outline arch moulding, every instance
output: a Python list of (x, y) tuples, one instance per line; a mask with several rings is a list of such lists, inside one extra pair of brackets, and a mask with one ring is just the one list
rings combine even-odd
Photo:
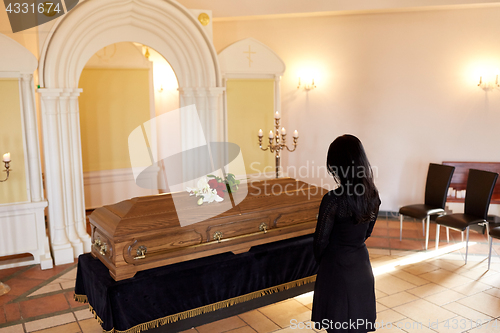
[[(86, 233), (78, 101), (81, 91), (78, 87), (79, 78), (86, 63), (95, 52), (108, 45), (124, 41), (141, 43), (155, 49), (169, 61), (178, 78), (181, 106), (195, 104), (207, 139), (214, 141), (224, 141), (224, 120), (221, 99), (222, 89), (218, 61), (214, 47), (199, 23), (188, 10), (173, 0), (85, 0), (55, 23), (42, 49), (39, 66), (42, 125), (47, 197), (49, 202), (49, 220), (51, 245), (56, 265), (72, 262), (78, 255), (91, 250), (90, 236)], [(184, 146), (191, 138), (182, 138)]]

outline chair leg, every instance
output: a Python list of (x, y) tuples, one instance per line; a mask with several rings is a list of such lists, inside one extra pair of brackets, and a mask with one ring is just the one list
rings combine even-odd
[(449, 242), (449, 229), (450, 228), (446, 227), (447, 241), (448, 244)]
[(429, 235), (430, 221), (430, 217), (428, 214), (426, 220), (426, 224), (425, 241), (425, 250), (429, 249), (428, 248)]
[(436, 250), (438, 250), (439, 242), (439, 241), (440, 225), (438, 224), (436, 224), (436, 241), (435, 239), (436, 245)]
[(465, 264), (467, 264), (468, 247), (469, 235), (469, 226), (467, 226), (466, 231), (466, 249), (465, 260)]
[(489, 222), (486, 222), (486, 227), (487, 239), (489, 240), (490, 239), (489, 230)]
[(461, 235), (461, 240), (463, 243), (464, 239), (464, 233), (462, 230)]
[(402, 241), (402, 234), (403, 220), (403, 216), (404, 215), (400, 214), (400, 241)]
[(490, 268), (491, 259), (492, 247), (492, 237), (489, 237), (489, 248), (488, 263), (488, 271)]
[(422, 226), (423, 236), (425, 236), (425, 219), (423, 219), (422, 222)]

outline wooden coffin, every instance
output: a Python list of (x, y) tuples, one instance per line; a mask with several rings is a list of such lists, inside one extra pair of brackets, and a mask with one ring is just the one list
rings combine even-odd
[(222, 203), (204, 203), (201, 207), (197, 205), (197, 198), (186, 193), (178, 193), (174, 204), (173, 193), (135, 198), (97, 209), (89, 216), (92, 232), (92, 255), (100, 259), (109, 269), (111, 276), (117, 281), (132, 277), (139, 271), (188, 260), (230, 251), (237, 253), (248, 251), (252, 246), (313, 233), (315, 229), (317, 214), (322, 197), (326, 190), (289, 178), (285, 178), (248, 183), (248, 195), (236, 206), (234, 198), (227, 196), (224, 200), (228, 210), (200, 222), (182, 226), (178, 218), (187, 212), (192, 215), (209, 210), (220, 209)]

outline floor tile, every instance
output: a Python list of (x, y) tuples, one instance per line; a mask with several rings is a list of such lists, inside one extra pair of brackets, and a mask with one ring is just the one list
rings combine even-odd
[(471, 279), (444, 269), (440, 269), (433, 271), (420, 275), (420, 277), (428, 280), (448, 288), (452, 288), (468, 283), (473, 282), (473, 280)]
[(245, 326), (247, 326), (245, 322), (237, 316), (230, 317), (200, 326), (196, 328), (199, 333), (217, 333), (227, 331), (233, 329), (239, 328)]
[(253, 310), (239, 315), (239, 316), (245, 323), (251, 327), (256, 331), (260, 333), (272, 332), (281, 328), (280, 327), (260, 312), (257, 310)]
[(15, 325), (2, 328), (0, 328), (0, 333), (23, 333), (25, 332), (23, 327), (20, 323), (20, 325)]
[(407, 266), (403, 266), (400, 268), (404, 271), (417, 276), (426, 273), (439, 269), (436, 266), (430, 263), (422, 262), (423, 263), (412, 264)]
[(288, 327), (281, 329), (273, 332), (276, 333), (294, 333), (298, 332), (303, 333), (316, 333), (316, 331), (308, 329), (299, 329), (297, 328)]
[(408, 289), (407, 292), (422, 298), (447, 290), (447, 288), (441, 286), (434, 283), (428, 283), (430, 284), (423, 285), (412, 289)]
[(467, 296), (464, 295), (453, 290), (446, 290), (426, 297), (424, 299), (437, 305), (441, 306), (458, 300)]
[(387, 294), (393, 294), (409, 289), (416, 287), (415, 285), (394, 276), (387, 274), (375, 278), (375, 288)]
[(32, 293), (27, 296), (29, 297), (44, 294), (59, 291), (63, 290), (62, 289), (60, 285), (61, 284), (56, 284), (52, 285), (48, 284), (50, 285), (47, 285), (38, 289)]
[(371, 256), (371, 254), (384, 255), (390, 255), (390, 250), (388, 249), (369, 248), (368, 248), (368, 251)]
[(375, 289), (375, 295), (377, 299), (380, 297), (384, 297), (389, 295), (377, 289)]
[(31, 299), (20, 303), (20, 307), (22, 316), (26, 319), (59, 311), (65, 310), (69, 308), (69, 306), (63, 294), (57, 294), (55, 295), (47, 296), (39, 298)]
[(487, 277), (481, 278), (481, 283), (483, 283), (496, 287), (500, 286), (500, 273), (498, 273)]
[(391, 323), (399, 321), (408, 317), (402, 314), (391, 309), (388, 309), (377, 313), (377, 317), (376, 322), (380, 324), (386, 323)]
[(9, 277), (14, 274), (25, 268), (26, 267), (16, 267), (12, 268), (4, 269), (0, 270), (0, 281), (6, 282)]
[(25, 323), (26, 331), (29, 332), (33, 332), (35, 331), (62, 325), (76, 321), (73, 313), (69, 313), (46, 318), (28, 322)]
[(490, 295), (500, 298), (500, 289), (498, 288), (489, 288), (491, 289), (484, 290), (484, 292)]
[(460, 316), (457, 316), (439, 323), (433, 329), (440, 333), (452, 333), (465, 332), (474, 327), (474, 323), (468, 319)]
[(79, 333), (81, 332), (80, 327), (76, 322), (72, 322), (74, 323), (71, 323), (59, 326), (49, 328), (37, 331), (34, 331), (34, 333)]
[(469, 333), (485, 333), (483, 332), (492, 333), (500, 333), (500, 320), (498, 319), (491, 319), (493, 320), (482, 323), (479, 327), (479, 321), (477, 324), (478, 326), (470, 330), (469, 329)]
[(436, 331), (429, 328), (423, 325), (423, 323), (420, 323), (410, 319), (405, 319), (394, 323), (395, 326), (405, 332), (410, 333), (435, 333)]
[(389, 309), (389, 308), (383, 305), (378, 302), (376, 302), (376, 311), (379, 312)]
[(19, 305), (18, 303), (11, 303), (9, 304), (5, 304), (4, 307), (6, 322), (16, 321), (21, 319), (21, 315)]
[(244, 326), (239, 328), (227, 331), (224, 332), (231, 333), (256, 333), (256, 331), (249, 326)]
[(292, 299), (286, 302), (275, 304), (269, 305), (259, 309), (260, 312), (275, 323), (282, 328), (290, 326), (292, 321), (297, 322), (307, 321), (311, 319), (311, 311), (306, 307), (300, 303)]
[(198, 331), (194, 328), (192, 328), (187, 330), (179, 332), (177, 333), (198, 333)]
[(74, 299), (74, 291), (67, 291), (69, 292), (65, 292), (64, 295), (68, 303), (73, 310), (75, 308), (88, 307), (88, 304), (81, 303), (75, 300)]
[(31, 279), (20, 277), (16, 278), (8, 281), (8, 284), (11, 288), (11, 292), (10, 290), (9, 295), (14, 296), (19, 296), (38, 286), (44, 282), (44, 280), (42, 279)]
[(87, 319), (94, 318), (94, 316), (89, 309), (85, 309), (83, 310), (75, 311), (74, 313), (78, 321), (84, 320)]
[(20, 277), (32, 279), (39, 279), (46, 280), (55, 276), (72, 266), (76, 265), (72, 263), (73, 264), (67, 264), (63, 265), (55, 266), (51, 269), (43, 270), (41, 270), (40, 265), (36, 265), (21, 274)]
[[(82, 329), (82, 333), (102, 333), (103, 331), (102, 327), (100, 325), (96, 320), (92, 318), (93, 319), (88, 319), (79, 321), (79, 323)], [(194, 329), (192, 333), (197, 333)]]
[(416, 240), (406, 239), (402, 241), (399, 241), (399, 239), (390, 238), (392, 239), (389, 239), (391, 249), (404, 249), (409, 250), (407, 249), (416, 250), (423, 250), (424, 248), (424, 241), (422, 240)]
[(430, 281), (414, 275), (405, 271), (399, 269), (393, 272), (390, 272), (390, 274), (408, 282), (414, 285), (419, 286), (424, 285), (429, 283)]
[(302, 304), (306, 306), (312, 304), (313, 298), (313, 292), (310, 292), (308, 293), (294, 297), (294, 299), (301, 303)]
[(461, 316), (473, 321), (479, 321), (477, 320), (484, 322), (493, 319), (492, 317), (485, 314), (477, 311), (469, 307), (464, 305), (457, 302), (453, 302), (443, 306), (443, 309), (444, 308)]
[(496, 318), (500, 316), (500, 302), (498, 298), (482, 292), (477, 294), (467, 297), (458, 301), (457, 302), (489, 316)]
[(491, 287), (491, 286), (480, 282), (474, 281), (469, 283), (455, 287), (452, 289), (454, 290), (465, 295), (469, 296), (479, 292), (485, 291), (492, 288)]
[(456, 316), (454, 313), (423, 299), (419, 299), (409, 303), (392, 308), (398, 312), (413, 320), (421, 323), (426, 326), (431, 327), (426, 324), (430, 323), (428, 322), (441, 321), (452, 318)]
[(389, 308), (390, 308), (410, 302), (415, 300), (419, 298), (416, 296), (403, 291), (403, 292), (398, 293), (390, 295), (386, 297), (380, 298), (377, 299), (377, 302)]

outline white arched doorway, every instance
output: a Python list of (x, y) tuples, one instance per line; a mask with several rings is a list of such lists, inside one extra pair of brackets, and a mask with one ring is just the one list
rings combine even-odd
[[(85, 229), (85, 218), (78, 99), (81, 90), (78, 86), (79, 78), (85, 64), (92, 55), (105, 46), (122, 41), (138, 42), (152, 47), (167, 59), (176, 73), (179, 84), (180, 106), (195, 104), (207, 139), (214, 141), (224, 141), (224, 116), (220, 97), (223, 91), (216, 52), (201, 25), (184, 7), (172, 0), (108, 0), (104, 1), (90, 0), (81, 3), (54, 25), (42, 51), (39, 68), (41, 101), (42, 125), (47, 197), (49, 202), (49, 220), (51, 244), (56, 265), (72, 262), (81, 253), (90, 251), (90, 238)], [(188, 144), (197, 138), (183, 137), (182, 144)]]

